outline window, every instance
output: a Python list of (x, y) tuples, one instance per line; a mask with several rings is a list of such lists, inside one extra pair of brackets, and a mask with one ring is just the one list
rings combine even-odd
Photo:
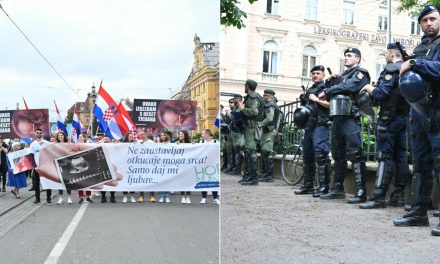
[(416, 35), (421, 35), (421, 29), (419, 24), (418, 23), (417, 17), (413, 17), (411, 21), (411, 34)]
[(383, 7), (381, 7), (379, 8), (378, 25), (378, 30), (387, 30), (388, 25), (388, 21), (387, 8)]
[(343, 19), (342, 24), (347, 25), (354, 25), (354, 19), (355, 1), (353, 0), (344, 0), (343, 7)]
[(277, 63), (278, 57), (277, 53), (278, 45), (273, 41), (268, 41), (264, 44), (263, 63), (263, 72), (266, 73), (276, 74), (277, 72)]
[(318, 0), (307, 0), (306, 3), (306, 18), (312, 20), (317, 20), (317, 14), (318, 4)]
[(306, 46), (303, 51), (303, 59), (302, 76), (305, 76), (310, 77), (310, 71), (316, 64), (316, 50), (314, 47), (310, 46)]
[[(381, 64), (381, 62), (377, 62), (376, 65), (376, 79), (378, 79), (378, 76), (379, 78), (381, 72), (383, 71), (384, 67), (384, 66), (383, 62)], [(384, 58), (379, 58), (378, 61), (380, 61), (382, 59), (382, 62), (384, 59)]]
[(279, 0), (267, 0), (267, 6), (266, 13), (272, 14), (275, 15), (279, 15)]
[(339, 73), (342, 74), (345, 70), (345, 58), (340, 60), (340, 64)]

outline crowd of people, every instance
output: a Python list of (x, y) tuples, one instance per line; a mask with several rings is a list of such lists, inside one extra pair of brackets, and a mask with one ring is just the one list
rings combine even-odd
[[(67, 143), (72, 140), (62, 131), (58, 131), (50, 140), (46, 140), (41, 129), (37, 127), (33, 142), (29, 144), (20, 143), (18, 139), (12, 140), (7, 144), (0, 137), (1, 158), (0, 163), (2, 187), (0, 191), (6, 192), (6, 185), (11, 187), (11, 191), (17, 199), (20, 199), (20, 189), (27, 188), (27, 177), (32, 178), (32, 186), (29, 191), (35, 191), (35, 197), (34, 204), (41, 204), (41, 195), (40, 176), (35, 168), (34, 169), (14, 174), (7, 158), (7, 154), (13, 151), (17, 151), (23, 148), (30, 148), (32, 153), (34, 153), (34, 158), (37, 168), (39, 164), (40, 149), (49, 144)], [(141, 130), (139, 138), (135, 137), (134, 133), (127, 133), (120, 142), (142, 144), (145, 142), (151, 142), (163, 144), (192, 144), (196, 143), (190, 137), (188, 131), (184, 130), (178, 132), (178, 136), (176, 140), (173, 139), (173, 134), (169, 131), (162, 131), (159, 136), (155, 137), (148, 134), (147, 130)], [(86, 202), (93, 203), (93, 197), (101, 197), (100, 203), (107, 203), (106, 191), (77, 190), (78, 204)], [(104, 135), (96, 136), (90, 139), (85, 133), (81, 133), (78, 138), (78, 143), (96, 143), (101, 144), (110, 143), (117, 143), (120, 141), (112, 140), (108, 136)], [(122, 192), (122, 202), (127, 204), (129, 196), (132, 203), (144, 203), (144, 191), (137, 194), (134, 192)], [(73, 190), (58, 190), (58, 197), (57, 204), (60, 205), (65, 202), (63, 195), (67, 192), (67, 204), (73, 204), (72, 195)], [(210, 143), (217, 142), (211, 130), (207, 129), (202, 132), (199, 143)], [(171, 196), (174, 192), (159, 192), (158, 203), (171, 203)], [(181, 191), (181, 204), (191, 204), (191, 191)], [(46, 189), (46, 205), (52, 205), (52, 190)], [(200, 192), (200, 203), (204, 205), (207, 201), (207, 192)], [(213, 191), (213, 203), (220, 204), (219, 196), (217, 191)], [(156, 196), (155, 192), (149, 192), (149, 202), (156, 202)], [(115, 191), (110, 191), (110, 203), (116, 203)]]
[[(346, 201), (352, 204), (359, 204), (360, 209), (384, 208), (388, 206), (404, 206), (404, 195), (410, 173), (405, 142), (408, 117), (413, 168), (411, 202), (402, 218), (394, 220), (394, 226), (429, 226), (427, 211), (432, 205), (431, 197), (434, 179), (437, 181), (437, 189), (440, 195), (440, 31), (440, 15), (435, 7), (428, 5), (419, 14), (418, 21), (424, 33), (420, 43), (411, 54), (399, 42), (387, 44), (385, 52), (386, 64), (374, 86), (370, 84), (371, 80), (368, 71), (360, 66), (362, 56), (359, 48), (347, 48), (344, 53), (346, 70), (341, 74), (331, 74), (327, 79), (324, 65), (316, 65), (311, 70), (313, 85), (300, 96), (301, 106), (294, 111), (294, 122), (297, 127), (304, 130), (303, 148), (304, 182), (300, 189), (295, 191), (295, 195), (308, 195), (325, 200), (332, 199), (346, 199), (344, 184), (348, 160), (350, 161), (355, 185), (354, 195)], [(244, 102), (239, 94), (229, 100), (229, 111), (223, 113), (222, 140), (223, 162), (222, 170), (231, 174), (241, 174), (242, 160), (244, 160), (244, 167), (242, 185), (258, 185), (258, 181), (273, 181), (273, 144), (277, 129), (281, 125), (280, 111), (274, 102), (274, 90), (265, 89), (263, 97), (256, 92), (257, 83), (249, 79), (245, 84), (245, 95)], [(373, 106), (377, 106), (379, 110), (378, 120), (376, 128), (376, 143), (378, 164), (375, 185), (370, 197), (367, 197), (366, 182), (366, 163), (363, 153), (360, 116), (374, 114)], [(258, 142), (261, 146), (262, 168), (258, 178), (256, 147)], [(329, 187), (331, 167), (330, 152), (334, 161), (333, 186)], [(386, 196), (394, 176), (394, 189), (387, 201)], [(432, 236), (440, 236), (440, 224), (431, 231)], [(320, 186), (314, 189), (314, 181), (316, 173)], [(437, 209), (435, 215), (440, 216)]]

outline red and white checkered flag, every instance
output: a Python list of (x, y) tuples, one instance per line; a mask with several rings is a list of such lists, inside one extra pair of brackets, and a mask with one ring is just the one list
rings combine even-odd
[(107, 122), (113, 118), (114, 116), (113, 112), (111, 108), (109, 108), (104, 112), (103, 116), (103, 120)]

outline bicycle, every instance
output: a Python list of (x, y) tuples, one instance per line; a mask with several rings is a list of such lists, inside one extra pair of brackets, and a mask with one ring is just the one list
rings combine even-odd
[[(283, 122), (284, 126), (283, 133), (283, 155), (281, 161), (281, 174), (284, 181), (289, 185), (295, 185), (302, 181), (304, 174), (302, 156), (302, 131), (293, 125), (293, 112), (290, 112), (285, 115), (285, 120), (290, 120), (290, 122)], [(291, 142), (297, 142), (300, 137), (299, 144), (291, 144)]]

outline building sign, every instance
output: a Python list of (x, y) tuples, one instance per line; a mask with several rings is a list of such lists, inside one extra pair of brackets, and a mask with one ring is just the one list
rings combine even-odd
[[(387, 44), (385, 35), (365, 33), (366, 32), (358, 32), (353, 30), (349, 30), (340, 28), (332, 28), (328, 27), (314, 26), (314, 34), (319, 35), (324, 35), (331, 36), (344, 39), (362, 41), (366, 41), (374, 43)], [(406, 48), (410, 48), (414, 47), (420, 43), (420, 40), (415, 40), (412, 38), (405, 38), (393, 37), (391, 42), (399, 42)]]

